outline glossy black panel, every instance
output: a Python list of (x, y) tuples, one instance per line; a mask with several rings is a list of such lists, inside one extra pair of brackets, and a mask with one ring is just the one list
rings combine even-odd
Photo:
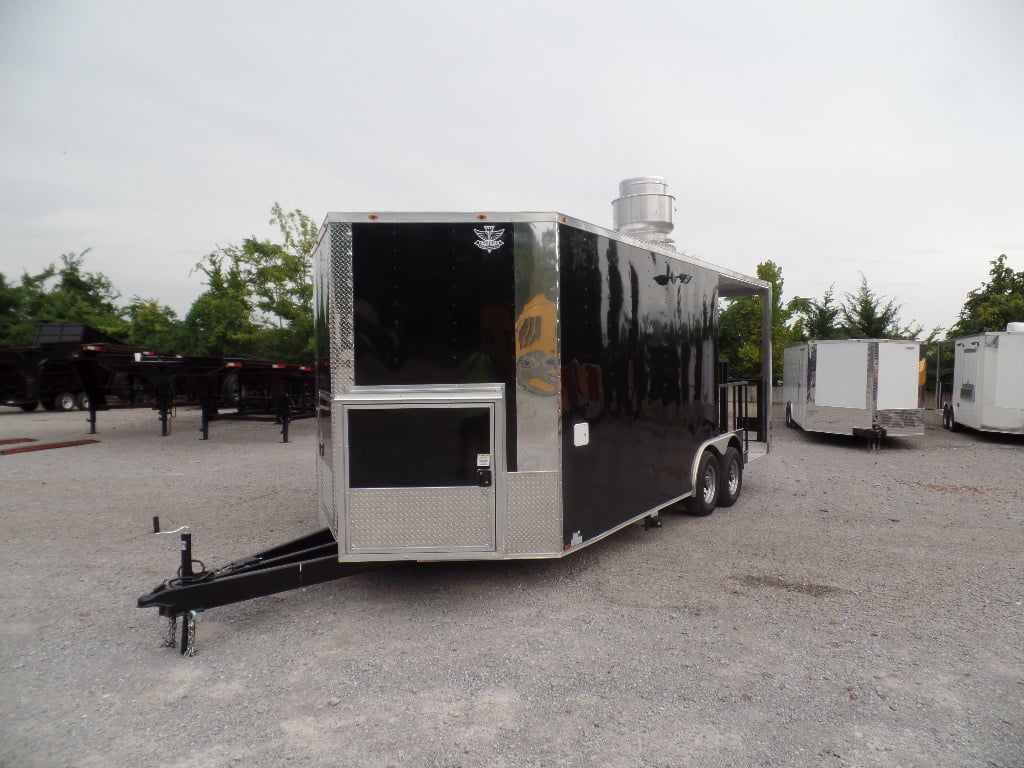
[(351, 488), (438, 487), (477, 485), (477, 457), (481, 454), (491, 455), (489, 408), (438, 408), (367, 409), (348, 410), (349, 484)]
[(353, 266), (355, 354), (355, 384), (369, 386), (505, 382), (511, 390), (515, 365), (513, 334), (514, 290), (514, 257), (511, 225), (493, 225), (492, 234), (501, 231), (503, 236), (491, 239), (492, 251), (479, 247), (481, 224), (378, 224), (353, 224)]
[(514, 339), (515, 285), (514, 241), (512, 224), (478, 224), (404, 223), (400, 224), (370, 223), (353, 225), (354, 383), (359, 386), (505, 383), (506, 462), (510, 472), (516, 468), (515, 344)]
[[(578, 531), (585, 540), (690, 490), (689, 468), (697, 446), (717, 431), (716, 388), (716, 323), (717, 273), (563, 225), (559, 230), (563, 440), (562, 452), (565, 544)], [(574, 445), (574, 425), (581, 422), (589, 424), (589, 445)]]

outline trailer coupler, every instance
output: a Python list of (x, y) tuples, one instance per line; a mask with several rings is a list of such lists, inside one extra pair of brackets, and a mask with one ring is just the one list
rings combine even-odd
[(195, 655), (196, 614), (204, 610), (342, 578), (382, 567), (383, 563), (338, 563), (337, 542), (327, 528), (288, 543), (231, 563), (215, 570), (207, 570), (202, 562), (192, 558), (192, 535), (187, 526), (174, 531), (164, 532), (159, 530), (159, 518), (153, 518), (154, 533), (180, 533), (181, 564), (175, 577), (164, 582), (148, 593), (139, 597), (137, 604), (139, 608), (156, 607), (169, 621), (165, 646), (176, 647), (177, 619), (182, 617), (180, 653), (184, 656)]

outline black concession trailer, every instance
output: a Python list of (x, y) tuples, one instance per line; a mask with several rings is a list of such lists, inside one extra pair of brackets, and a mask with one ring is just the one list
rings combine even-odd
[[(653, 242), (555, 213), (329, 213), (320, 231), (314, 269), (317, 410), (316, 501), (324, 531), (211, 573), (191, 574), (191, 553), (182, 557), (186, 576), (139, 599), (140, 606), (155, 606), (172, 618), (206, 608), (401, 561), (561, 558), (636, 522), (657, 523), (660, 510), (681, 503), (698, 515), (738, 501), (745, 461), (768, 450), (770, 387), (770, 284), (682, 255), (667, 242)], [(762, 297), (763, 377), (751, 382), (731, 382), (719, 357), (717, 310), (721, 297)]]
[[(667, 247), (638, 240), (555, 213), (485, 214), (329, 214), (323, 228), (315, 261), (319, 414), (317, 475), (320, 517), (336, 536), (341, 561), (422, 560), (560, 557), (680, 501), (702, 514), (736, 501), (750, 445), (746, 428), (721, 423), (722, 394), (717, 337), (717, 304), (721, 296), (768, 295), (768, 284), (685, 257)], [(766, 446), (767, 429), (757, 430)]]

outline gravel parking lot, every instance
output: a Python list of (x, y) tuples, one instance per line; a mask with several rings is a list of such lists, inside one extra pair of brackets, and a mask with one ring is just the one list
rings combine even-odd
[[(179, 556), (175, 537), (151, 535), (151, 517), (159, 513), (166, 528), (191, 523), (196, 557), (212, 567), (317, 529), (314, 508), (314, 423), (294, 422), (287, 445), (272, 424), (214, 423), (209, 441), (198, 441), (199, 411), (180, 408), (167, 438), (148, 409), (100, 413), (95, 444), (0, 456), (2, 622), (0, 626), (0, 764), (11, 768), (121, 766), (813, 766), (1023, 767), (1024, 756), (1024, 440), (944, 432), (935, 420), (924, 437), (891, 441), (874, 453), (859, 442), (809, 435), (775, 424), (773, 451), (748, 466), (738, 505), (703, 519), (665, 512), (660, 530), (635, 526), (562, 561), (402, 566), (210, 611), (198, 617), (198, 655), (188, 660), (161, 646), (166, 624), (154, 611), (135, 608), (136, 599), (173, 574)], [(32, 413), (0, 407), (0, 439), (73, 440), (89, 437), (84, 413)]]

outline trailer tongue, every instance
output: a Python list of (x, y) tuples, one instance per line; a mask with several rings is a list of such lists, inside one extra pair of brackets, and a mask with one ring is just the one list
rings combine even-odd
[[(179, 533), (181, 549), (181, 564), (176, 576), (138, 599), (139, 608), (155, 607), (170, 621), (165, 645), (172, 648), (177, 645), (176, 630), (178, 616), (183, 618), (180, 649), (182, 655), (192, 656), (195, 652), (195, 618), (197, 613), (212, 608), (313, 585), (369, 571), (381, 566), (374, 564), (353, 564), (339, 563), (337, 555), (337, 543), (329, 529), (324, 529), (287, 543), (209, 571), (193, 558), (191, 533), (187, 526), (173, 531), (160, 531), (159, 517), (153, 517), (154, 533)], [(200, 571), (195, 570), (195, 564), (200, 564)]]
[[(770, 284), (679, 254), (667, 239), (673, 201), (658, 178), (623, 181), (615, 209), (618, 233), (556, 213), (329, 214), (319, 234), (314, 266), (317, 411), (316, 506), (324, 531), (209, 573), (193, 574), (191, 554), (183, 557), (180, 574), (138, 601), (194, 628), (195, 613), (210, 607), (334, 578), (395, 562), (561, 558), (635, 523), (657, 523), (660, 510), (681, 503), (700, 516), (739, 500), (745, 461), (768, 448), (771, 365)], [(733, 382), (718, 355), (718, 300), (753, 295), (762, 301), (762, 375), (759, 380)], [(185, 630), (183, 652), (194, 650), (194, 633)]]

